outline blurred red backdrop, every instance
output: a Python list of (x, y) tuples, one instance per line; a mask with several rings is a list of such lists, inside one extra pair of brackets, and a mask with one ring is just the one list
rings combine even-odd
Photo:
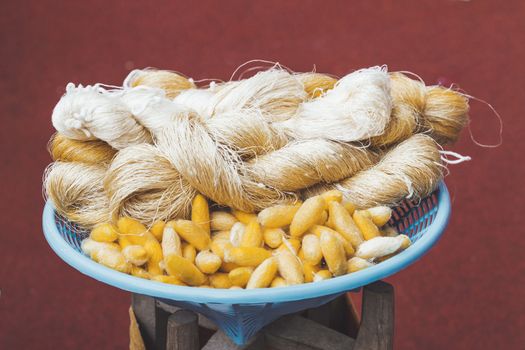
[[(462, 90), (492, 103), (501, 115), (505, 124), (502, 147), (492, 149), (475, 146), (466, 130), (454, 150), (472, 157), (473, 161), (452, 167), (446, 180), (453, 198), (453, 214), (448, 231), (434, 249), (416, 264), (388, 280), (396, 287), (396, 349), (522, 349), (525, 343), (524, 320), (525, 273), (522, 213), (524, 192), (523, 104), (525, 97), (523, 80), (525, 4), (521, 1), (268, 1), (255, 2), (233, 1), (195, 1), (191, 2), (93, 1), (18, 2), (2, 3), (0, 12), (1, 64), (0, 95), (1, 121), (1, 205), (2, 224), (0, 250), (0, 349), (106, 349), (127, 347), (129, 294), (85, 277), (58, 259), (45, 242), (41, 229), (41, 179), (43, 170), (50, 161), (45, 145), (53, 131), (49, 116), (68, 82), (119, 84), (131, 69), (152, 66), (180, 71), (194, 78), (228, 78), (238, 65), (253, 58), (278, 61), (297, 71), (317, 70), (342, 75), (358, 68), (387, 63), (390, 70), (411, 70), (429, 82), (457, 83)], [(497, 144), (500, 126), (493, 112), (481, 103), (472, 102), (471, 130), (479, 142)]]

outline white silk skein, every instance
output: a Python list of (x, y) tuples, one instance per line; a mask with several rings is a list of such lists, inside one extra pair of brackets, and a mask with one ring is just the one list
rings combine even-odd
[(127, 107), (120, 99), (118, 95), (114, 95), (100, 86), (77, 86), (71, 83), (66, 86), (66, 93), (54, 108), (52, 115), (52, 123), (56, 130), (69, 138), (82, 141), (98, 139), (105, 141), (116, 149), (121, 149), (131, 145), (151, 142), (151, 136), (147, 129), (135, 120)]
[(303, 103), (300, 107), (296, 117), (282, 123), (283, 127), (294, 137), (298, 139), (311, 138), (324, 138), (336, 141), (348, 142), (368, 139), (383, 133), (390, 119), (391, 108), (390, 85), (390, 80), (385, 68), (375, 67), (356, 71), (347, 75), (338, 81), (334, 88), (330, 90), (320, 97)]

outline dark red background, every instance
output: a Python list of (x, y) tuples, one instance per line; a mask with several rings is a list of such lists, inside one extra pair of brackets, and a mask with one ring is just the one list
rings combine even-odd
[[(524, 225), (522, 216), (524, 191), (523, 135), (524, 127), (524, 6), (522, 1), (269, 1), (250, 2), (97, 1), (25, 2), (2, 3), (0, 13), (1, 61), (0, 80), (1, 122), (0, 133), (1, 150), (0, 309), (0, 349), (106, 349), (127, 347), (129, 294), (87, 278), (63, 263), (48, 247), (41, 230), (41, 178), (44, 167), (51, 161), (44, 148), (52, 130), (50, 114), (68, 82), (119, 84), (130, 69), (150, 66), (177, 70), (195, 78), (227, 78), (239, 64), (254, 58), (278, 61), (297, 71), (317, 70), (342, 75), (358, 68), (387, 63), (391, 70), (411, 70), (429, 82), (454, 82), (469, 93), (492, 103), (504, 121), (503, 146), (491, 150), (474, 145), (467, 131), (453, 149), (473, 157), (469, 163), (451, 167), (447, 182), (453, 196), (453, 214), (448, 231), (434, 249), (416, 264), (388, 280), (396, 287), (396, 349), (523, 349), (525, 342)], [(492, 110), (480, 103), (472, 102), (471, 127), (477, 141), (497, 144), (499, 124)]]

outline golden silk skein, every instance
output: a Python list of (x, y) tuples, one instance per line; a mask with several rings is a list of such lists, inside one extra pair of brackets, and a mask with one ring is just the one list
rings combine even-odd
[(127, 84), (132, 87), (141, 86), (145, 86), (159, 88), (165, 91), (167, 97), (171, 99), (175, 98), (180, 92), (184, 90), (196, 88), (196, 87), (193, 81), (177, 73), (165, 70), (146, 69), (142, 70), (136, 70), (131, 72), (126, 80)]
[(441, 145), (455, 142), (459, 136), (460, 131), (467, 124), (469, 107), (467, 98), (456, 91), (439, 86), (426, 86), (420, 81), (412, 79), (401, 73), (390, 73), (391, 83), (391, 92), (393, 103), (391, 119), (383, 135), (372, 138), (371, 143), (376, 146), (385, 146), (405, 140), (414, 133), (421, 132), (427, 132)]
[(270, 152), (285, 146), (288, 142), (287, 136), (280, 130), (273, 127), (272, 124), (267, 122), (262, 114), (254, 110), (248, 110), (246, 111), (233, 111), (219, 114), (211, 118), (206, 121), (207, 127), (211, 137), (219, 143), (233, 150), (244, 159), (250, 158)]
[(55, 161), (72, 162), (76, 162), (99, 165), (104, 164), (109, 164), (117, 151), (106, 143), (100, 140), (88, 141), (81, 141), (70, 139), (59, 133), (55, 133), (49, 141), (48, 148), (52, 158)]
[(296, 191), (311, 186), (320, 182), (334, 182), (351, 176), (358, 172), (371, 166), (379, 159), (377, 154), (359, 145), (347, 144), (321, 139), (310, 139), (290, 142), (281, 149), (261, 155), (248, 163), (248, 167), (254, 175), (256, 181), (283, 191)]
[(112, 217), (121, 216), (129, 216), (149, 225), (158, 220), (169, 220), (175, 218), (187, 218), (191, 209), (191, 201), (197, 193), (172, 165), (169, 161), (155, 146), (145, 144), (128, 147), (122, 150), (116, 155), (107, 171), (104, 180), (104, 187), (109, 199), (108, 207)]
[(437, 143), (429, 136), (422, 134), (416, 134), (389, 150), (376, 165), (340, 182), (328, 185), (317, 185), (305, 191), (305, 196), (315, 195), (330, 189), (337, 189), (341, 191), (346, 199), (360, 208), (368, 208), (383, 205), (393, 205), (406, 198), (422, 198), (432, 193), (441, 179), (443, 168)]
[(468, 98), (461, 94), (453, 90), (439, 86), (431, 86), (426, 88), (426, 101), (423, 113), (425, 117), (424, 120), (424, 127), (430, 131), (430, 135), (441, 145), (453, 143), (458, 139), (461, 131), (468, 121), (468, 110), (469, 112)]
[(200, 193), (220, 204), (248, 212), (267, 207), (275, 203), (293, 201), (295, 196), (286, 194), (276, 189), (254, 181), (246, 169), (242, 160), (233, 150), (222, 146), (210, 136), (209, 131), (205, 123), (199, 117), (189, 117), (187, 118), (178, 118), (176, 122), (166, 127), (163, 133), (157, 135), (157, 147), (170, 161), (187, 182)]
[(110, 219), (108, 208), (108, 201), (103, 189), (102, 185), (105, 172), (105, 168), (97, 165), (93, 165), (74, 162), (67, 163), (67, 162), (56, 161), (47, 168), (44, 177), (44, 186), (47, 195), (52, 201), (58, 213), (63, 216), (85, 228), (89, 228), (95, 225), (106, 222)]

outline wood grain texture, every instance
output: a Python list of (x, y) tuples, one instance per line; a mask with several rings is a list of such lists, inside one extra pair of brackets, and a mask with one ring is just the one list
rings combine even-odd
[(294, 349), (311, 350), (350, 350), (353, 348), (354, 340), (336, 331), (305, 318), (297, 316), (286, 316), (274, 322), (265, 328), (264, 333), (268, 346), (277, 350), (290, 350)]
[(354, 350), (389, 350), (393, 349), (394, 332), (394, 291), (391, 285), (382, 281), (377, 281), (363, 288), (363, 295), (362, 318), (356, 341)]
[(155, 323), (155, 300), (151, 297), (143, 295), (137, 294), (132, 294), (132, 307), (140, 329), (142, 336), (144, 342), (147, 349), (153, 349), (155, 345), (156, 332)]
[(197, 314), (191, 311), (185, 310), (178, 310), (168, 318), (167, 329), (167, 337), (166, 350), (199, 350), (198, 318)]

